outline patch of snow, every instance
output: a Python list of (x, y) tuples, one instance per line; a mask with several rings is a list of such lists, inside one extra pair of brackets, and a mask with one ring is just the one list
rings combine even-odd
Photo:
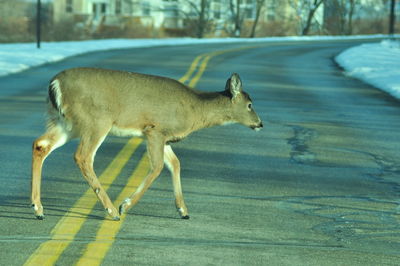
[(158, 39), (118, 39), (96, 40), (82, 41), (60, 42), (43, 42), (40, 49), (36, 49), (36, 43), (24, 43), (0, 44), (0, 76), (4, 76), (8, 74), (19, 72), (27, 69), (31, 67), (47, 63), (59, 61), (67, 57), (89, 52), (116, 49), (162, 46), (200, 44), (223, 43), (227, 43), (250, 42), (248, 43), (265, 42), (294, 41), (309, 41), (322, 40), (320, 41), (347, 39), (351, 40), (364, 39), (384, 38), (386, 35), (373, 35), (365, 36), (304, 36), (282, 37), (254, 38), (224, 38), (204, 39), (182, 38)]
[(384, 40), (379, 43), (364, 44), (350, 48), (338, 55), (335, 59), (338, 64), (343, 67), (348, 75), (359, 79), (389, 93), (400, 100), (400, 42), (388, 40)]
[[(386, 37), (386, 35), (373, 35), (365, 36), (304, 36), (282, 37), (254, 38), (226, 38), (204, 39), (182, 38), (160, 39), (118, 39), (61, 42), (44, 42), (41, 49), (36, 49), (36, 43), (24, 43), (0, 44), (0, 77), (25, 70), (31, 67), (62, 60), (67, 57), (89, 52), (117, 49), (180, 45), (223, 43), (251, 43), (264, 42), (317, 41), (342, 40), (381, 39)], [(348, 75), (362, 80), (389, 93), (395, 97), (400, 99), (400, 42), (385, 40), (379, 43), (363, 44), (346, 50), (335, 58), (338, 64), (343, 67)]]

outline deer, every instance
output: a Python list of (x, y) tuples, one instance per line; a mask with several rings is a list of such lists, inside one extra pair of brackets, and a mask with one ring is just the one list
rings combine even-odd
[[(171, 173), (176, 207), (181, 219), (189, 219), (188, 211), (183, 198), (180, 174), (180, 163), (170, 144), (182, 140), (192, 132), (208, 127), (233, 123), (238, 123), (257, 131), (263, 127), (263, 123), (253, 108), (250, 95), (243, 91), (242, 82), (238, 74), (234, 73), (227, 80), (224, 90), (217, 92), (206, 92), (191, 88), (180, 82), (170, 78), (146, 74), (97, 68), (70, 68), (59, 73), (50, 80), (47, 101), (47, 131), (33, 142), (32, 157), (31, 205), (37, 219), (44, 220), (43, 206), (41, 202), (41, 183), (43, 162), (50, 153), (72, 139), (79, 139), (79, 144), (74, 155), (74, 159), (82, 174), (111, 219), (118, 221), (121, 215), (125, 213), (138, 202), (145, 192), (160, 174), (165, 164)], [(99, 147), (109, 134), (120, 136), (143, 137), (146, 142), (146, 149), (150, 164), (150, 169), (147, 175), (131, 196), (123, 201), (117, 210), (99, 181), (93, 168), (94, 158)]]

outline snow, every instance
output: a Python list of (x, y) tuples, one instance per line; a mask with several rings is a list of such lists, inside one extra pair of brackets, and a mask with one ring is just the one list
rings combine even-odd
[[(381, 39), (386, 37), (386, 35), (373, 35), (365, 36), (307, 36), (256, 38), (229, 38), (207, 39), (180, 38), (160, 39), (118, 39), (60, 42), (44, 42), (41, 49), (36, 49), (36, 43), (24, 43), (0, 44), (0, 77), (13, 73), (19, 72), (35, 66), (62, 60), (68, 57), (84, 53), (98, 51), (116, 49), (147, 47), (181, 45), (202, 44), (247, 42), (251, 43), (264, 42), (316, 41), (338, 40), (347, 39), (351, 40), (364, 39)], [(397, 42), (383, 41), (381, 43), (373, 44), (366, 44), (348, 49), (336, 57), (336, 61), (345, 69), (348, 75), (361, 79), (371, 84), (388, 92), (394, 96), (400, 99), (400, 46)]]
[(362, 80), (378, 88), (387, 92), (400, 100), (400, 43), (395, 41), (384, 40), (379, 43), (364, 44), (350, 48), (338, 55), (335, 59), (338, 64), (343, 67), (348, 75)]

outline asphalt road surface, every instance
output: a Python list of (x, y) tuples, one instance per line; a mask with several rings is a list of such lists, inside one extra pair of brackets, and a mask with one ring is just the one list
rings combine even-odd
[[(344, 75), (331, 59), (341, 51), (362, 41), (257, 43), (165, 47), (120, 50), (87, 54), (32, 69), (0, 79), (0, 265), (75, 265), (362, 265), (399, 265), (400, 258), (400, 103), (383, 92)], [(233, 71), (239, 73), (257, 111), (264, 122), (264, 129), (258, 133), (239, 125), (231, 125), (207, 129), (195, 133), (173, 147), (181, 162), (183, 191), (191, 219), (183, 221), (175, 210), (171, 179), (166, 169), (137, 205), (119, 222), (109, 221), (72, 159), (78, 142), (73, 141), (53, 152), (43, 165), (42, 200), (45, 210), (45, 221), (36, 220), (30, 207), (31, 142), (44, 132), (47, 85), (50, 78), (59, 71), (76, 66), (92, 66), (148, 73), (180, 79), (192, 68), (193, 72), (187, 80), (200, 89), (212, 91), (223, 90), (227, 79)], [(135, 191), (136, 182), (146, 169), (144, 142), (126, 138), (108, 137), (96, 155), (95, 170), (106, 184), (111, 199), (117, 201), (125, 193)]]

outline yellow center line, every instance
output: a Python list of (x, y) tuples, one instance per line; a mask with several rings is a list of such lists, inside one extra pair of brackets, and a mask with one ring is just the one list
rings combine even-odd
[[(51, 232), (51, 239), (41, 244), (31, 256), (27, 260), (24, 265), (54, 265), (58, 258), (74, 239), (74, 238), (97, 202), (97, 198), (91, 189), (88, 189), (83, 195), (55, 226)], [(104, 171), (99, 179), (106, 191), (119, 174), (134, 152), (142, 142), (142, 139), (131, 138)]]
[[(79, 260), (76, 265), (83, 266), (91, 265), (92, 266), (96, 265), (100, 265), (114, 241), (117, 234), (122, 226), (125, 219), (127, 215), (122, 215), (120, 222), (117, 222), (109, 220), (104, 220), (97, 232), (95, 241), (88, 244), (84, 253)], [(132, 191), (136, 190), (142, 181), (146, 176), (150, 167), (149, 161), (147, 155), (145, 153), (133, 173), (129, 179), (127, 184), (119, 195), (116, 201), (115, 200), (115, 205), (120, 204), (123, 200), (131, 195)]]
[(193, 61), (187, 72), (178, 80), (182, 83), (185, 83), (191, 76), (195, 70), (199, 62), (204, 55), (203, 54), (198, 56), (193, 60)]
[[(126, 217), (124, 214), (121, 218), (120, 222), (115, 222), (107, 220), (104, 220), (97, 232), (96, 239), (87, 245), (83, 255), (82, 255), (76, 264), (78, 266), (92, 265), (90, 266), (100, 265), (114, 242), (116, 236), (121, 228)], [(137, 188), (146, 176), (150, 167), (148, 159), (145, 153), (138, 165), (129, 179), (127, 188), (126, 186), (118, 197), (116, 203), (119, 204), (126, 198), (130, 196), (132, 192), (131, 187), (135, 187)], [(223, 53), (220, 51), (201, 55), (195, 58), (190, 68), (192, 71), (189, 70), (180, 80), (181, 82), (186, 79), (185, 75), (190, 77), (202, 58), (204, 58), (196, 74), (189, 83), (189, 86), (195, 86), (204, 72), (210, 59), (214, 56)]]
[(196, 74), (189, 83), (189, 87), (195, 87), (206, 68), (209, 60), (211, 59), (212, 55), (207, 55), (204, 59), (200, 65), (198, 72)]
[[(90, 188), (84, 194), (64, 216), (56, 225), (51, 232), (51, 239), (41, 244), (23, 265), (54, 265), (64, 251), (74, 239), (77, 234), (95, 205), (97, 200)], [(106, 191), (121, 171), (133, 153), (143, 140), (141, 139), (131, 138), (102, 174), (99, 179)], [(188, 70), (183, 77), (178, 80), (183, 83), (188, 80), (196, 69), (198, 62), (202, 59), (203, 55), (199, 55), (194, 60)], [(116, 202), (118, 204), (129, 195), (125, 195), (127, 191), (132, 192), (131, 186), (127, 185), (121, 193)], [(147, 171), (148, 167), (144, 163), (140, 163), (134, 172), (143, 171)], [(130, 177), (130, 183), (141, 183), (145, 176), (132, 181)], [(119, 227), (116, 227), (113, 236), (119, 231)], [(103, 257), (106, 255), (108, 248), (104, 252)], [(122, 225), (123, 219), (120, 223), (113, 223)], [(147, 156), (144, 156), (141, 161)]]
[[(51, 232), (51, 239), (41, 244), (33, 254), (28, 259), (24, 265), (54, 265), (67, 247), (72, 242), (95, 205), (97, 200), (90, 188), (84, 194), (58, 223)], [(104, 220), (97, 232), (96, 240), (88, 244), (84, 253), (78, 261), (77, 265), (99, 265), (106, 255), (122, 225), (126, 217), (124, 215), (119, 222)], [(105, 189), (108, 189), (115, 179), (119, 174), (133, 153), (142, 142), (142, 139), (132, 138), (128, 142), (118, 154), (99, 178)], [(203, 54), (196, 57), (185, 74), (179, 81), (183, 83), (190, 79), (197, 67), (200, 61), (202, 61), (196, 74), (189, 83), (189, 86), (195, 87), (205, 70), (210, 59), (216, 55), (239, 50), (253, 48), (252, 46), (245, 48), (239, 48)], [(130, 195), (135, 188), (142, 182), (147, 174), (149, 167), (149, 162), (145, 153), (141, 159), (138, 165), (129, 179), (127, 184), (119, 195), (115, 203), (117, 205)]]
[[(199, 67), (199, 70), (188, 84), (189, 87), (195, 87), (199, 80), (202, 76), (207, 67), (207, 65), (210, 59), (216, 56), (226, 53), (238, 51), (260, 47), (261, 46), (245, 46), (247, 47), (242, 47), (224, 50), (209, 53), (203, 54), (195, 58), (196, 63), (198, 63), (202, 58), (202, 62)], [(196, 66), (193, 67), (193, 63), (190, 69), (194, 68), (195, 70)], [(193, 71), (189, 74), (191, 75)]]

